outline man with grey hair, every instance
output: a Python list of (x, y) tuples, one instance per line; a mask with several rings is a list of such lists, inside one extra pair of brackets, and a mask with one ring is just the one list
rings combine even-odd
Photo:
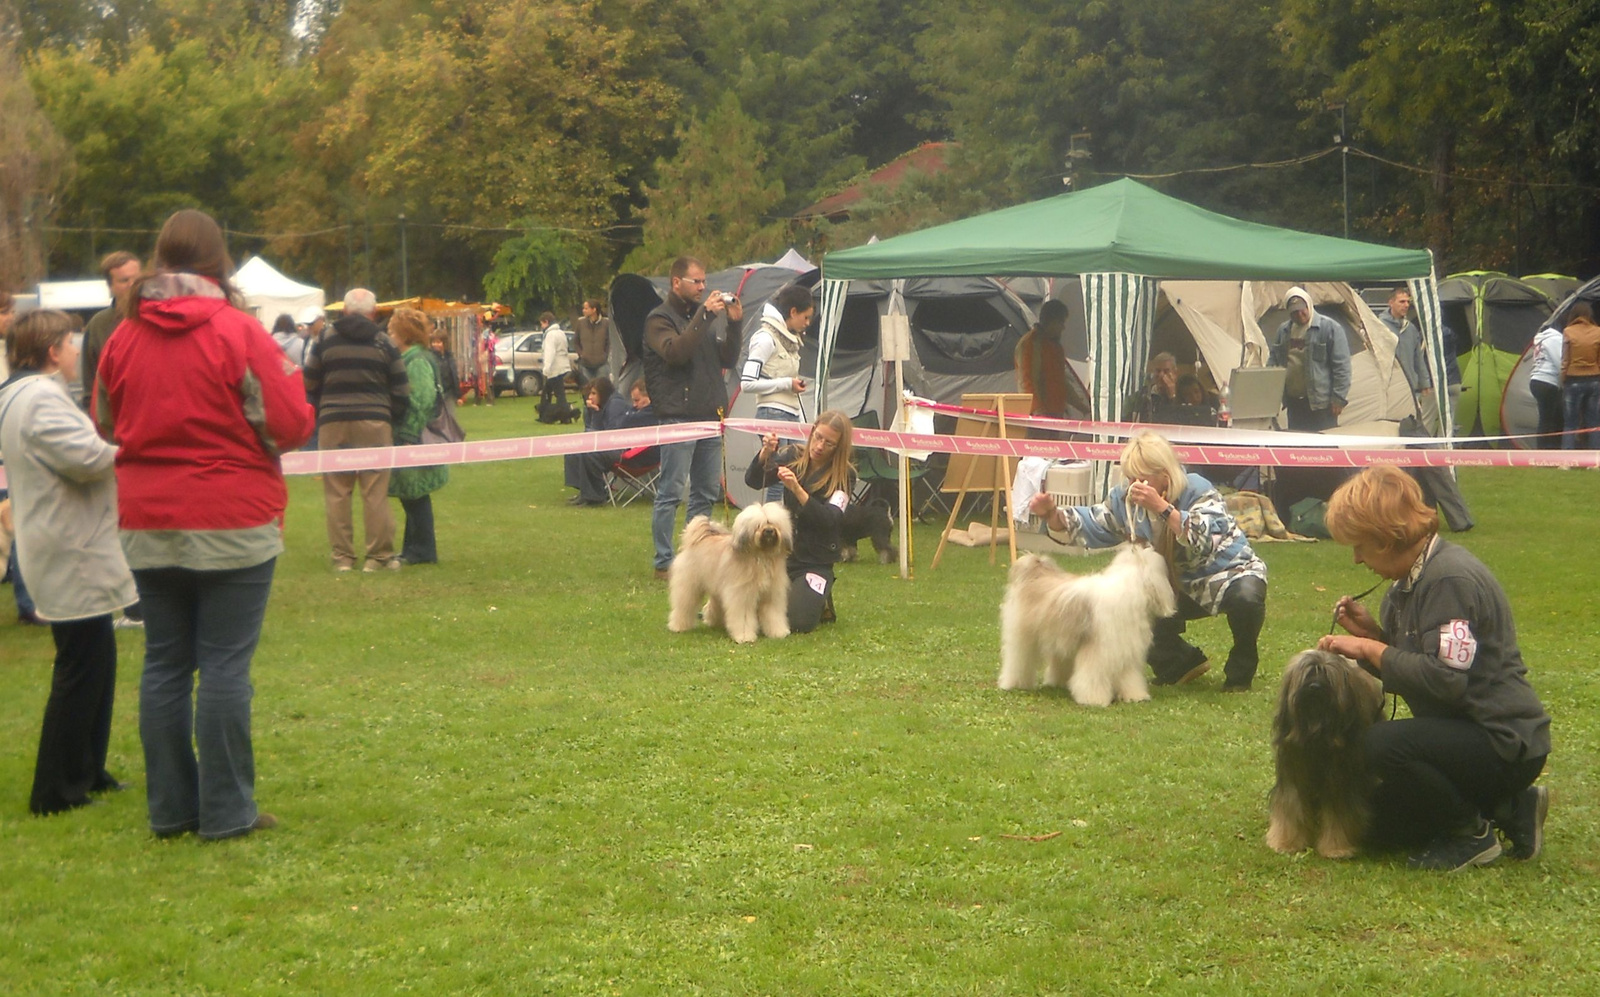
[[(408, 411), (409, 381), (397, 348), (374, 322), (377, 301), (370, 289), (354, 288), (344, 296), (344, 314), (333, 323), (331, 333), (312, 344), (303, 372), (308, 397), (318, 412), (318, 446), (320, 450), (392, 446), (392, 425)], [(336, 571), (352, 571), (357, 561), (353, 546), (353, 491), (359, 483), (362, 498), (365, 541), (365, 571), (394, 570), (401, 566), (394, 549), (395, 524), (386, 499), (390, 472), (386, 469), (323, 475), (328, 536)]]

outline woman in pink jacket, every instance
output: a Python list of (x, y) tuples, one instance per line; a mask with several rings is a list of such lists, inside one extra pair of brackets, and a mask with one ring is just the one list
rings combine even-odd
[(161, 837), (196, 831), (204, 838), (226, 838), (276, 826), (276, 819), (256, 808), (250, 718), (250, 663), (258, 641), (277, 555), (282, 551), (281, 524), (287, 497), (278, 455), (307, 441), (315, 424), (299, 374), (257, 320), (238, 309), (224, 237), (214, 220), (199, 210), (183, 210), (170, 217), (158, 237), (151, 269), (128, 292), (126, 317), (106, 344), (99, 365), (95, 406), (98, 421), (117, 443), (118, 510), (122, 544), (146, 613), (146, 652), (140, 692), (140, 732), (145, 754), (151, 830)]

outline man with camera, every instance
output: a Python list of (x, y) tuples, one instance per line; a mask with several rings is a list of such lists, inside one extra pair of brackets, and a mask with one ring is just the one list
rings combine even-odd
[[(643, 363), (647, 389), (662, 424), (719, 420), (728, 408), (728, 396), (722, 370), (735, 364), (742, 340), (742, 306), (734, 296), (720, 292), (706, 293), (705, 265), (693, 257), (683, 256), (673, 262), (670, 272), (671, 287), (665, 301), (649, 313), (645, 321)], [(687, 516), (709, 515), (720, 491), (721, 439), (716, 437), (661, 447), (661, 473), (652, 518), (656, 578), (664, 580), (673, 558), (673, 532), (686, 483), (689, 490)], [(714, 326), (725, 317), (725, 334), (719, 343)]]

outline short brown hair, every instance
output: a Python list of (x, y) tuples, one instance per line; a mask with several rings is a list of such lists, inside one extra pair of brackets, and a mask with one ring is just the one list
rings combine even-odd
[(388, 329), (391, 337), (404, 346), (419, 345), (424, 347), (427, 343), (431, 323), (427, 315), (416, 309), (402, 307), (394, 310), (388, 322)]
[(105, 280), (110, 283), (112, 271), (119, 269), (128, 264), (139, 262), (137, 257), (132, 253), (125, 250), (118, 250), (107, 255), (100, 261), (100, 272)]
[(685, 278), (691, 267), (697, 266), (704, 270), (705, 266), (701, 260), (692, 256), (684, 255), (675, 259), (671, 265), (670, 276), (674, 278)]
[(74, 323), (69, 315), (60, 310), (34, 310), (20, 317), (10, 329), (7, 344), (7, 362), (13, 370), (40, 369), (49, 363), (51, 349), (61, 344), (74, 330)]
[(1366, 469), (1336, 490), (1329, 501), (1324, 521), (1333, 538), (1343, 544), (1368, 543), (1388, 552), (1404, 550), (1436, 534), (1438, 530), (1438, 513), (1425, 503), (1420, 485), (1405, 472), (1392, 466), (1379, 466)]

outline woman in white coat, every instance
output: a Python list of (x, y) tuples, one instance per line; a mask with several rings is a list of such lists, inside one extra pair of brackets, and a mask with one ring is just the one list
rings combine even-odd
[(12, 495), (18, 557), (40, 617), (51, 625), (56, 651), (51, 690), (45, 712), (30, 802), (34, 814), (56, 813), (89, 804), (92, 793), (123, 788), (105, 767), (114, 697), (117, 654), (111, 613), (138, 600), (119, 540), (114, 472), (115, 448), (99, 438), (88, 417), (72, 401), (66, 386), (80, 369), (69, 316), (57, 311), (38, 311), (20, 318), (11, 330), (7, 353), (11, 374), (0, 388), (0, 442)]

